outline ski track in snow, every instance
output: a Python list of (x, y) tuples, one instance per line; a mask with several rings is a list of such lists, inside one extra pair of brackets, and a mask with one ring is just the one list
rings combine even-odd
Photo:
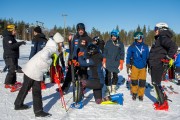
[[(28, 110), (24, 110), (14, 111), (14, 102), (18, 92), (11, 93), (9, 89), (4, 89), (4, 82), (7, 72), (5, 73), (0, 73), (0, 96), (1, 94), (0, 101), (0, 120), (34, 120), (38, 119), (43, 120), (85, 120), (83, 119), (90, 120), (116, 120), (118, 119), (125, 120), (180, 120), (180, 94), (170, 94), (166, 93), (172, 102), (169, 101), (169, 111), (155, 111), (153, 108), (153, 103), (156, 99), (156, 93), (147, 88), (145, 92), (144, 101), (140, 102), (139, 100), (133, 101), (131, 98), (130, 92), (126, 86), (126, 82), (122, 85), (118, 85), (117, 93), (124, 93), (124, 100), (123, 105), (97, 105), (94, 101), (93, 95), (92, 94), (92, 90), (87, 90), (85, 96), (89, 96), (84, 99), (84, 107), (81, 109), (72, 109), (71, 107), (67, 113), (64, 108), (62, 108), (60, 100), (60, 96), (56, 89), (59, 86), (49, 83), (48, 82), (47, 89), (42, 91), (44, 111), (48, 112), (52, 114), (52, 116), (48, 118), (35, 118), (33, 111), (32, 98), (32, 92), (29, 92), (26, 98), (24, 103), (32, 107)], [(28, 60), (29, 55), (31, 47), (28, 41), (27, 44), (20, 47), (20, 54), (19, 64), (22, 68)], [(68, 94), (64, 96), (68, 109), (73, 99), (72, 96), (72, 87), (71, 87)], [(5, 65), (3, 60), (3, 56), (2, 39), (0, 39), (0, 69), (2, 70)], [(124, 63), (124, 69), (119, 75), (119, 84), (121, 81), (123, 76), (127, 81), (126, 67)], [(175, 91), (180, 92), (180, 87), (170, 82), (161, 82), (166, 86), (172, 85), (174, 87)], [(23, 74), (18, 72), (17, 76), (17, 80), (23, 82)], [(151, 78), (147, 73), (147, 82), (150, 83)], [(105, 88), (104, 86), (103, 92), (104, 94)], [(127, 46), (126, 49), (127, 51)]]

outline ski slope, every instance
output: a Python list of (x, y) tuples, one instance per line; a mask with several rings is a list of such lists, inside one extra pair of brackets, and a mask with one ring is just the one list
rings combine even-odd
[[(56, 92), (57, 84), (52, 84), (47, 81), (47, 89), (42, 91), (44, 111), (48, 112), (52, 114), (52, 116), (48, 118), (37, 118), (44, 120), (44, 119), (51, 120), (109, 120), (165, 120), (180, 120), (180, 94), (167, 94), (169, 98), (173, 101), (169, 103), (169, 111), (155, 111), (152, 105), (156, 100), (156, 95), (154, 91), (149, 88), (147, 88), (145, 92), (144, 101), (140, 102), (139, 100), (133, 101), (131, 98), (130, 92), (126, 86), (126, 83), (121, 85), (122, 75), (127, 81), (126, 67), (124, 63), (124, 67), (123, 72), (119, 73), (119, 77), (117, 93), (124, 93), (124, 105), (97, 105), (94, 101), (92, 90), (87, 90), (85, 96), (89, 96), (84, 99), (84, 107), (81, 109), (74, 109), (70, 108), (68, 112), (67, 112), (61, 107), (60, 96), (58, 92)], [(0, 101), (0, 120), (34, 120), (36, 119), (33, 112), (32, 99), (32, 94), (33, 93), (29, 92), (26, 98), (24, 103), (32, 107), (28, 110), (14, 111), (14, 102), (18, 92), (11, 93), (9, 89), (4, 89), (4, 81), (7, 73), (0, 73), (0, 96), (1, 94)], [(20, 54), (19, 64), (22, 68), (28, 60), (29, 55), (30, 51), (30, 41), (27, 44), (20, 47)], [(68, 108), (73, 101), (72, 94), (72, 87), (71, 87), (68, 94), (64, 96)], [(5, 65), (3, 60), (3, 56), (2, 39), (0, 39), (0, 69), (3, 69)], [(161, 83), (167, 86), (172, 85), (176, 91), (180, 92), (180, 86), (175, 85), (174, 83), (168, 82)], [(18, 72), (17, 76), (17, 80), (23, 82), (23, 74)], [(147, 73), (147, 82), (150, 83), (151, 78)], [(105, 89), (103, 87), (103, 92)]]

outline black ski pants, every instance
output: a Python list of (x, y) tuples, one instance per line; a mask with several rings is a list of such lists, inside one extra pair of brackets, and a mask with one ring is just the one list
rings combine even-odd
[(164, 73), (162, 72), (166, 72), (164, 70), (163, 64), (159, 64), (155, 66), (151, 66), (151, 74), (152, 84), (154, 84), (161, 85), (161, 81)]
[(28, 93), (28, 92), (31, 88), (32, 86), (32, 93), (33, 101), (33, 105), (34, 113), (36, 113), (40, 111), (43, 111), (42, 97), (41, 92), (41, 81), (37, 81), (30, 78), (24, 74), (24, 81), (22, 87), (19, 92), (14, 104), (16, 107), (16, 105), (19, 106), (23, 105), (25, 99)]
[[(111, 72), (106, 69), (105, 82), (106, 86), (117, 85), (118, 79), (118, 74), (114, 72)], [(111, 79), (111, 73), (113, 75)]]
[(95, 100), (100, 99), (102, 99), (102, 92), (103, 84), (101, 84), (99, 79), (95, 80), (81, 80), (81, 81), (83, 85), (83, 87), (91, 89), (93, 89), (93, 92)]
[(5, 63), (8, 68), (8, 72), (5, 79), (5, 84), (10, 84), (14, 85), (16, 81), (16, 72), (15, 72), (18, 65), (18, 58), (5, 58), (4, 61), (5, 59)]

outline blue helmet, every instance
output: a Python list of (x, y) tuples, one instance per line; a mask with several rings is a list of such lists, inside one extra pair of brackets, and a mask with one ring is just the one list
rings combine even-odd
[(118, 38), (120, 37), (119, 34), (119, 30), (115, 30), (113, 29), (111, 33), (111, 37), (114, 36)]

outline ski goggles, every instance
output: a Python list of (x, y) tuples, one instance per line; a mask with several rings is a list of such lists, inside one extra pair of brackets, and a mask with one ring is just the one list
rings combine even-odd
[(142, 35), (138, 35), (135, 37), (133, 38), (139, 40), (144, 38), (144, 36)]
[(157, 31), (159, 28), (158, 27), (154, 27), (154, 31)]

